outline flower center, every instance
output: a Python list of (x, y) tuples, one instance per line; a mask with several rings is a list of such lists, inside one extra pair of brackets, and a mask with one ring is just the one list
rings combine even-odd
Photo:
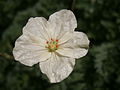
[(59, 45), (58, 44), (58, 40), (57, 39), (55, 40), (51, 38), (51, 40), (46, 42), (47, 45), (45, 47), (47, 48), (49, 52), (53, 52), (57, 50)]

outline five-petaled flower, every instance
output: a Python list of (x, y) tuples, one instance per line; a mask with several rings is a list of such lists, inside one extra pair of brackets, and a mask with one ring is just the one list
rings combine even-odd
[(75, 59), (81, 58), (87, 54), (89, 46), (89, 41), (87, 37), (84, 33), (74, 31), (77, 26), (77, 22), (75, 17), (72, 11), (63, 9), (65, 10), (61, 10), (55, 13), (50, 16), (48, 22), (45, 18), (41, 17), (30, 18), (28, 21), (28, 23), (24, 26), (23, 30), (23, 34), (16, 40), (14, 49), (13, 50), (13, 54), (16, 60), (27, 66), (31, 66), (35, 64), (39, 63), (40, 68), (42, 72), (42, 73), (46, 74), (49, 79), (51, 83), (54, 83), (62, 81), (64, 79), (69, 76), (73, 69), (75, 64)]

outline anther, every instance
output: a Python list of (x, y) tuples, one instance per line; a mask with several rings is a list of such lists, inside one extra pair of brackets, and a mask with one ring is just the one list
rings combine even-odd
[(52, 39), (51, 37), (51, 41), (55, 41)]
[(58, 39), (56, 39), (56, 42), (58, 42)]
[(56, 45), (56, 48), (58, 48), (58, 45)]
[(46, 43), (48, 44), (48, 40)]

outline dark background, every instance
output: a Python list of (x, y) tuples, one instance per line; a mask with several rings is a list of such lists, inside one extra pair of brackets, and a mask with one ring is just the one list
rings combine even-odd
[[(0, 90), (120, 90), (120, 0), (0, 0)], [(76, 30), (77, 31), (81, 31), (87, 34), (91, 42), (90, 43), (90, 48), (88, 54), (84, 57), (79, 60), (76, 60), (76, 64), (73, 71), (68, 78), (61, 82), (57, 84), (50, 84), (46, 76), (42, 74), (39, 68), (38, 64), (33, 66), (34, 67), (28, 67), (14, 60), (12, 54), (12, 48), (13, 50), (15, 40), (21, 35), (22, 30), (23, 26), (27, 23), (27, 20), (31, 17), (42, 16), (48, 19), (49, 16), (53, 13), (62, 9), (69, 9), (73, 11), (76, 17), (78, 22), (78, 26)]]

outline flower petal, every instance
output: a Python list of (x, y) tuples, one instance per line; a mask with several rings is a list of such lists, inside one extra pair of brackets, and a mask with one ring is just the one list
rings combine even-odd
[(55, 83), (59, 82), (63, 80), (67, 77), (69, 76), (69, 75), (72, 71), (74, 67), (75, 63), (75, 59), (66, 57), (62, 57), (57, 55), (54, 53), (52, 53), (51, 59), (50, 57), (47, 61), (46, 61), (39, 63), (41, 71), (42, 71), (42, 73), (46, 74), (49, 79), (51, 83)]
[(90, 40), (89, 42), (87, 35), (85, 33), (81, 32), (74, 32), (74, 39), (73, 39), (76, 46), (79, 47), (88, 49), (89, 47)]
[(75, 58), (80, 58), (86, 55), (88, 51), (89, 46), (89, 42), (88, 38), (84, 33), (80, 32), (74, 32), (73, 37), (72, 39), (65, 43), (63, 43), (63, 44), (58, 47), (60, 47), (56, 52), (64, 56)]
[(72, 40), (72, 37), (73, 33), (68, 32), (64, 33), (61, 37), (59, 35), (59, 39), (58, 37), (59, 41), (59, 42), (57, 43), (62, 44), (70, 40), (71, 38)]
[(64, 10), (66, 9), (62, 10), (61, 10), (55, 13), (50, 16), (48, 22), (50, 23), (49, 27), (50, 25), (49, 29), (50, 27), (52, 31), (53, 30), (52, 32), (54, 32), (53, 35), (56, 39), (59, 35), (60, 34), (64, 34), (66, 32), (73, 32), (74, 30), (77, 26), (77, 22), (75, 16), (72, 11), (68, 10)]
[(35, 41), (34, 40), (36, 39), (31, 39), (31, 37), (24, 35), (20, 36), (16, 41), (15, 46), (13, 50), (13, 54), (15, 58), (15, 60), (16, 60), (28, 66), (31, 66), (39, 62), (47, 60), (51, 55), (46, 49), (46, 48), (42, 46), (38, 43)]
[(50, 38), (50, 33), (47, 27), (48, 25), (47, 24), (47, 20), (45, 18), (41, 17), (34, 17), (36, 18), (31, 18), (29, 19), (27, 25), (26, 23), (26, 27), (25, 25), (23, 29), (23, 34), (29, 35), (27, 34), (29, 33), (44, 40), (49, 40)]

